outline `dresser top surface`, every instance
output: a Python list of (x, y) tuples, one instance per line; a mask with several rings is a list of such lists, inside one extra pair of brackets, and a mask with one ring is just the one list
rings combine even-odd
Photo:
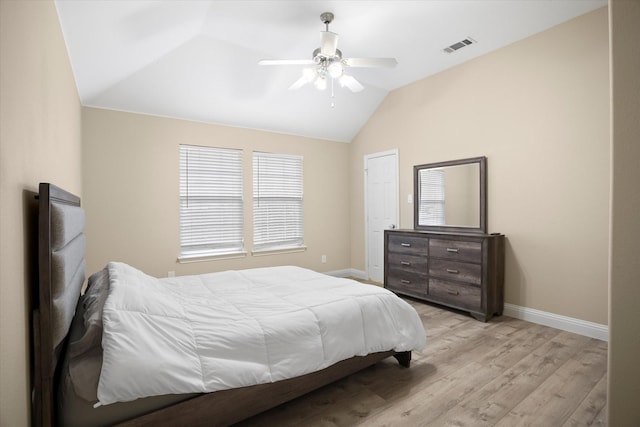
[(425, 230), (405, 229), (390, 229), (385, 231), (385, 233), (410, 233), (418, 235), (433, 236), (440, 236), (444, 237), (449, 236), (469, 237), (484, 238), (500, 236), (504, 235), (500, 233), (493, 233), (489, 234), (473, 232), (452, 232), (430, 231)]

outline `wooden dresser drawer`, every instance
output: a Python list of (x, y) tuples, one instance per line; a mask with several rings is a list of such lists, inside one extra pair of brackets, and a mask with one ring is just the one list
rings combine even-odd
[(420, 274), (426, 274), (428, 264), (426, 256), (414, 255), (406, 253), (389, 253), (387, 260), (389, 269), (402, 270), (413, 273)]
[(476, 286), (459, 284), (442, 280), (434, 279), (429, 279), (429, 284), (428, 293), (430, 298), (441, 301), (443, 303), (466, 309), (479, 311), (481, 308), (481, 288)]
[(422, 298), (427, 297), (427, 278), (426, 274), (419, 274), (410, 272), (402, 269), (390, 268), (388, 273), (386, 287), (393, 291)]
[(427, 256), (428, 246), (428, 239), (415, 236), (408, 236), (392, 234), (388, 236), (388, 250), (391, 252), (400, 253), (404, 253)]
[(477, 285), (481, 285), (482, 281), (482, 268), (481, 264), (475, 264), (451, 261), (440, 259), (431, 259), (429, 262), (429, 276), (432, 276), (445, 279), (457, 280)]
[(460, 261), (480, 263), (482, 262), (482, 246), (481, 242), (475, 241), (465, 241), (436, 239), (429, 239), (429, 256), (432, 257), (442, 258)]

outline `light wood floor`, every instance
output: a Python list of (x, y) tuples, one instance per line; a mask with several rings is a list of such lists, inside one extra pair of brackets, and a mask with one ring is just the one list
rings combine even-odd
[(427, 347), (423, 353), (414, 353), (410, 369), (403, 368), (392, 358), (312, 393), (245, 421), (241, 426), (461, 426), (465, 427), (490, 426), (575, 426), (606, 425), (606, 385), (607, 343), (602, 341), (503, 316), (482, 324), (467, 315), (416, 301), (407, 300), (420, 314), (427, 332)]

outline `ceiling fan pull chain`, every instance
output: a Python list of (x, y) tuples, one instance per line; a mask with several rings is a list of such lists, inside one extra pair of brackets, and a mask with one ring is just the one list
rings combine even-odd
[(334, 101), (335, 97), (334, 92), (334, 80), (336, 80), (332, 78), (330, 79), (331, 83), (331, 102), (330, 107), (333, 108), (335, 107), (335, 103)]

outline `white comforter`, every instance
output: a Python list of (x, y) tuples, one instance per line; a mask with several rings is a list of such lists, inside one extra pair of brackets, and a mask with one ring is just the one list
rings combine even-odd
[(425, 332), (416, 310), (385, 289), (345, 279), (340, 279), (292, 266), (233, 271), (158, 280), (122, 263), (109, 263), (110, 287), (103, 313), (103, 363), (98, 389), (99, 405), (163, 394), (206, 392), (265, 383), (298, 376), (322, 369), (352, 356), (393, 349), (397, 351), (422, 350), (425, 345)]

